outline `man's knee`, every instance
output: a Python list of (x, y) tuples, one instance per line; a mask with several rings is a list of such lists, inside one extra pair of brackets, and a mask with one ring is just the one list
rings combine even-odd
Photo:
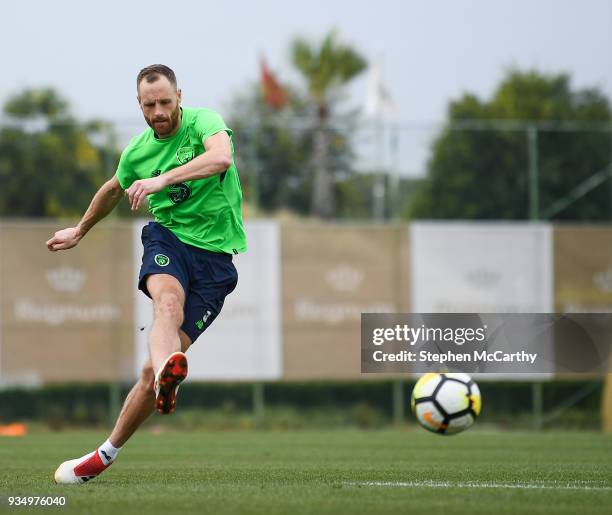
[(162, 317), (178, 321), (182, 321), (183, 315), (183, 297), (178, 292), (172, 291), (166, 291), (160, 293), (154, 300), (155, 311), (156, 317)]

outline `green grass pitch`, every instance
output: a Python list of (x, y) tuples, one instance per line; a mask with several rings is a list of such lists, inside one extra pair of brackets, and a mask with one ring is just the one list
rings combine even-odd
[[(340, 430), (332, 431), (276, 432), (171, 432), (156, 434), (144, 432), (136, 435), (107, 472), (82, 486), (57, 486), (51, 478), (58, 463), (90, 451), (107, 436), (103, 433), (82, 431), (32, 434), (22, 438), (0, 439), (0, 513), (81, 513), (122, 515), (164, 513), (259, 514), (381, 514), (392, 513), (429, 514), (608, 514), (612, 513), (612, 436), (581, 432), (523, 433), (481, 432), (474, 430), (452, 437), (442, 437), (421, 431), (375, 431)], [(17, 508), (6, 505), (8, 495), (66, 495), (67, 507)]]

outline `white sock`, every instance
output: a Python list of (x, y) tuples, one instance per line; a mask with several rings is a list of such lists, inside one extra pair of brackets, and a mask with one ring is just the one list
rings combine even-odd
[(107, 465), (113, 461), (114, 461), (117, 455), (121, 449), (121, 447), (117, 448), (112, 445), (108, 438), (98, 449), (98, 453), (103, 463)]

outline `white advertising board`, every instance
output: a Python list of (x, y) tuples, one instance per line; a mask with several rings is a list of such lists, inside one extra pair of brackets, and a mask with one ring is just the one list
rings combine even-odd
[(478, 223), (445, 223), (423, 222), (412, 224), (410, 228), (412, 311), (418, 313), (463, 312), (486, 313), (547, 313), (553, 310), (552, 228), (544, 224)]
[[(411, 304), (413, 313), (550, 313), (554, 311), (553, 292), (553, 266), (552, 227), (546, 224), (485, 222), (460, 222), (456, 223), (420, 222), (410, 225), (411, 273)], [(550, 374), (497, 374), (490, 377), (484, 373), (479, 379), (497, 379), (528, 380), (549, 378)], [(554, 354), (552, 338), (547, 337), (550, 357)]]

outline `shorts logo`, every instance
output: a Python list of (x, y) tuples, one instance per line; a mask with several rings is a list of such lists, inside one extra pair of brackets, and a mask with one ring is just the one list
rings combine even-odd
[(194, 158), (194, 149), (190, 146), (186, 146), (178, 149), (176, 153), (176, 157), (177, 161), (181, 164), (185, 164), (186, 163)]
[(202, 330), (208, 319), (211, 314), (212, 314), (211, 311), (207, 310), (202, 319), (196, 321), (195, 324), (199, 330)]
[(163, 267), (167, 266), (170, 262), (170, 258), (165, 255), (161, 254), (157, 254), (154, 258), (156, 264), (162, 267)]

